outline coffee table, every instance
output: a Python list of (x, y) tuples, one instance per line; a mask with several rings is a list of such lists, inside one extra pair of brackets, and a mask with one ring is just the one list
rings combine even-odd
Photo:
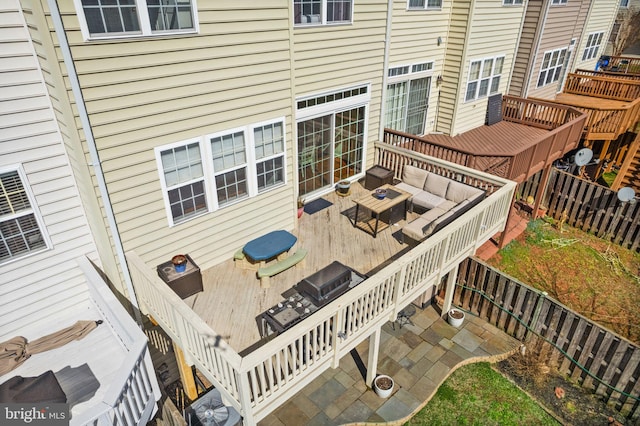
[[(386, 184), (377, 189), (386, 189), (387, 195), (384, 199), (380, 199), (375, 196), (375, 190), (369, 193), (365, 196), (359, 199), (355, 200), (356, 208), (354, 222), (354, 226), (367, 231), (367, 226), (373, 233), (373, 237), (376, 238), (381, 225), (383, 229), (391, 225), (392, 223), (380, 225), (380, 214), (390, 210), (399, 204), (404, 203), (403, 210), (403, 216), (406, 220), (406, 202), (411, 196), (411, 194), (396, 187), (390, 184)], [(358, 222), (358, 215), (360, 207), (370, 210), (373, 215), (372, 219), (362, 222)], [(391, 222), (391, 215), (389, 215)]]

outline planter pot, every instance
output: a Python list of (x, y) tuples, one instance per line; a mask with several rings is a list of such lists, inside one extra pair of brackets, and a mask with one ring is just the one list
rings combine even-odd
[(181, 273), (181, 272), (185, 272), (187, 264), (187, 260), (186, 256), (182, 255), (177, 255), (172, 257), (172, 265), (173, 263), (176, 272)]
[(297, 211), (297, 217), (300, 218), (301, 218), (304, 212), (304, 207), (299, 207)]
[(347, 180), (341, 180), (343, 181), (339, 181), (336, 185), (336, 190), (339, 195), (348, 195), (350, 191), (350, 188), (351, 182)]
[(463, 311), (456, 309), (450, 309), (448, 313), (448, 321), (451, 326), (458, 328), (462, 325), (465, 315)]
[(393, 391), (394, 385), (394, 380), (390, 377), (386, 375), (378, 375), (374, 380), (374, 390), (377, 395), (382, 398), (386, 398), (390, 396)]

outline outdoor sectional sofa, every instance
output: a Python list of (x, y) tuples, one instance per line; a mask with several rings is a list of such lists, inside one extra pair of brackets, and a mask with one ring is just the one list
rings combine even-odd
[(417, 241), (421, 241), (444, 227), (480, 202), (484, 197), (484, 191), (479, 189), (431, 172), (406, 164), (403, 169), (402, 182), (396, 184), (397, 187), (412, 194), (410, 204), (412, 211), (427, 210), (417, 218), (404, 226), (402, 230), (402, 235)]

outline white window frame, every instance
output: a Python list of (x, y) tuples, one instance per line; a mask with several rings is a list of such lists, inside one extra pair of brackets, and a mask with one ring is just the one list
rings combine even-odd
[[(165, 209), (170, 227), (187, 222), (208, 213), (212, 210), (207, 168), (206, 153), (202, 143), (202, 138), (194, 138), (185, 140), (154, 148), (158, 171), (165, 205)], [(195, 179), (169, 186), (166, 181), (165, 177), (164, 168), (161, 155), (163, 151), (193, 144), (198, 143), (200, 150), (200, 159), (203, 170), (203, 174), (202, 178)], [(171, 210), (171, 205), (168, 191), (203, 180), (205, 199), (207, 208), (196, 214), (184, 218), (174, 219)]]
[[(568, 53), (568, 48), (564, 47), (564, 48), (555, 49), (544, 52), (540, 66), (540, 70), (538, 74), (538, 78), (536, 82), (536, 87), (539, 88), (555, 83), (561, 80), (562, 76), (562, 69), (565, 65), (565, 60)], [(549, 62), (546, 68), (543, 68), (546, 55), (549, 55)], [(545, 77), (544, 82), (540, 85), (540, 76), (544, 73)], [(555, 52), (559, 53), (556, 58), (555, 63), (551, 63)], [(549, 82), (548, 80), (548, 76), (550, 72), (553, 77)], [(561, 70), (558, 72), (558, 67)], [(562, 54), (564, 50), (564, 56)]]
[(619, 8), (627, 9), (629, 6), (629, 0), (620, 0)]
[(554, 6), (561, 5), (566, 5), (568, 0), (552, 0), (551, 5), (556, 5)]
[(309, 16), (312, 22), (305, 22), (295, 23), (295, 1), (299, 0), (292, 0), (293, 2), (292, 12), (294, 15), (293, 17), (294, 27), (298, 28), (313, 27), (324, 25), (350, 25), (353, 23), (354, 15), (354, 0), (349, 0), (351, 12), (349, 20), (337, 21), (329, 21), (327, 17), (328, 9), (328, 3), (335, 0), (317, 0), (321, 5), (320, 15), (301, 15), (304, 16)]
[(523, 0), (503, 0), (503, 6), (522, 6), (523, 4)]
[[(499, 85), (503, 75), (506, 58), (506, 55), (495, 55), (497, 56), (474, 59), (469, 62), (469, 69), (467, 75), (467, 84), (465, 85), (464, 102), (471, 102), (488, 97), (490, 95), (499, 93)], [(477, 79), (472, 80), (471, 75), (472, 67), (475, 62), (480, 62), (480, 67)], [(481, 82), (487, 79), (489, 80), (487, 94), (483, 95), (479, 95)], [(482, 76), (484, 69), (487, 60), (492, 60), (492, 68), (488, 77), (484, 77)], [(477, 82), (473, 97), (467, 98), (467, 94), (469, 91), (469, 85)], [(495, 74), (496, 61), (501, 58), (502, 62), (501, 70), (499, 74)], [(493, 81), (497, 76), (499, 80), (498, 86), (495, 91), (492, 91)]]
[(5, 166), (0, 168), (0, 174), (13, 172), (17, 172), (20, 182), (30, 204), (30, 208), (22, 210), (16, 213), (8, 214), (0, 216), (0, 222), (12, 220), (28, 215), (33, 215), (39, 228), (39, 231), (44, 243), (44, 247), (16, 255), (0, 261), (0, 265), (4, 265), (18, 261), (48, 250), (52, 249), (52, 244), (46, 229), (45, 224), (28, 181), (23, 167), (20, 165)]
[(583, 53), (582, 57), (582, 61), (585, 61), (597, 58), (602, 42), (604, 38), (604, 32), (600, 31), (601, 32), (594, 32), (589, 34), (587, 40)]
[[(393, 76), (388, 75), (387, 84), (387, 88), (385, 91), (385, 97), (384, 101), (385, 105), (385, 127), (386, 125), (386, 113), (387, 115), (386, 107), (388, 92), (388, 86), (394, 84), (405, 82), (410, 85), (410, 81), (426, 78), (432, 78), (434, 73), (434, 61), (419, 62), (421, 63), (404, 64), (392, 67), (389, 67), (387, 74), (391, 74), (393, 70), (408, 70), (404, 72), (393, 73)], [(428, 69), (416, 71), (416, 67), (426, 66)], [(423, 135), (426, 128), (426, 114), (425, 115), (425, 122), (423, 122)], [(426, 112), (428, 114), (429, 103), (429, 99), (427, 99)], [(429, 87), (429, 95), (431, 95), (431, 87)], [(433, 85), (433, 79), (429, 84)], [(409, 91), (407, 91), (407, 98), (409, 95)], [(407, 105), (402, 108), (406, 109)]]
[[(442, 0), (422, 0), (422, 5), (415, 6), (411, 6), (411, 0), (407, 0), (407, 8), (406, 6), (407, 11), (411, 11), (432, 10), (441, 10), (442, 8)], [(436, 5), (429, 5), (430, 1), (438, 3), (440, 3)]]
[[(151, 31), (151, 27), (146, 0), (134, 0), (137, 13), (140, 30), (138, 31), (90, 34), (82, 3), (82, 0), (73, 0), (77, 13), (82, 34), (85, 41), (105, 39), (131, 38), (148, 37), (160, 37), (170, 35), (188, 34), (199, 33), (199, 22), (198, 15), (197, 0), (188, 0), (191, 6), (191, 10), (193, 22), (193, 28), (178, 30)], [(187, 0), (181, 0), (186, 2)]]
[[(284, 116), (277, 118), (222, 131), (161, 146), (154, 148), (158, 170), (169, 227), (173, 227), (185, 223), (209, 213), (237, 204), (281, 187), (287, 184), (287, 161), (286, 121)], [(246, 160), (244, 164), (246, 168), (247, 190), (247, 196), (235, 199), (220, 205), (217, 195), (217, 189), (215, 183), (215, 176), (244, 167), (238, 164), (222, 170), (214, 170), (213, 157), (210, 139), (231, 134), (241, 132), (244, 134)], [(166, 150), (189, 145), (195, 143), (199, 143), (203, 173), (203, 177), (168, 187), (165, 179), (161, 153)], [(204, 191), (207, 208), (196, 214), (177, 220), (173, 219), (168, 191), (200, 180), (204, 180)], [(257, 159), (255, 151), (254, 129), (277, 123), (282, 123), (283, 151)], [(283, 169), (282, 182), (271, 185), (260, 191), (258, 187), (257, 164), (278, 157), (282, 157)]]

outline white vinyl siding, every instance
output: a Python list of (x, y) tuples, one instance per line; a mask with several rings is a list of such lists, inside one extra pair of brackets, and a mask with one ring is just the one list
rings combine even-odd
[(538, 79), (537, 87), (541, 87), (554, 82), (557, 82), (560, 78), (563, 66), (565, 62), (565, 57), (567, 53), (567, 48), (563, 48), (545, 52), (543, 59), (543, 61)]
[(48, 248), (47, 240), (41, 218), (34, 208), (35, 201), (30, 189), (26, 184), (26, 180), (21, 168), (17, 167), (11, 170), (0, 171), (0, 264), (44, 250)]
[(293, 0), (294, 12), (294, 21), (295, 25), (303, 26), (310, 25), (338, 24), (352, 23), (353, 7), (353, 0)]
[(198, 216), (252, 197), (285, 183), (285, 149), (284, 118), (279, 120), (256, 124), (165, 146), (155, 148), (156, 159), (163, 189), (165, 208), (170, 226), (182, 223)]
[(584, 61), (596, 58), (603, 39), (604, 33), (602, 32), (595, 33), (589, 34), (586, 46), (583, 52), (582, 60)]
[(94, 38), (106, 38), (116, 36), (136, 36), (161, 35), (173, 33), (195, 32), (197, 27), (196, 8), (195, 0), (75, 0), (76, 7), (85, 39)]
[(504, 61), (504, 56), (500, 56), (493, 58), (487, 58), (480, 60), (475, 60), (471, 62), (465, 97), (465, 101), (469, 101), (485, 97), (498, 92)]
[(442, 0), (408, 0), (407, 7), (408, 10), (417, 10), (434, 9), (438, 9), (438, 10), (442, 8)]

